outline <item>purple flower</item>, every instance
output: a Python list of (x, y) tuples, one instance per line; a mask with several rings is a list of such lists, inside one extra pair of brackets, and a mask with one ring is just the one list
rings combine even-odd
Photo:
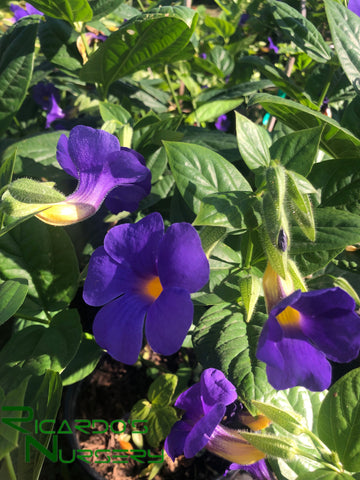
[(257, 462), (250, 465), (242, 465), (233, 463), (229, 466), (229, 470), (241, 470), (245, 471), (250, 474), (253, 479), (258, 480), (274, 480), (274, 476), (269, 470), (266, 463), (265, 459), (262, 459)]
[(245, 13), (243, 14), (242, 14), (239, 21), (238, 26), (241, 27), (245, 24), (250, 17), (250, 15), (246, 13)]
[(85, 35), (89, 44), (90, 44), (97, 40), (104, 42), (107, 38), (108, 37), (100, 33), (98, 34), (93, 33), (95, 32), (86, 32)]
[(228, 115), (223, 114), (218, 117), (215, 123), (215, 128), (220, 131), (227, 132), (229, 128), (231, 123), (227, 116)]
[(60, 136), (57, 147), (57, 159), (61, 167), (69, 174), (78, 179), (78, 185), (76, 191), (61, 202), (37, 214), (38, 219), (53, 225), (69, 225), (83, 220), (93, 215), (99, 208), (107, 195), (106, 204), (110, 206), (112, 211), (116, 213), (123, 210), (131, 211), (136, 209), (140, 200), (150, 192), (151, 172), (146, 168), (144, 159), (141, 155), (132, 149), (121, 147), (118, 140), (115, 136), (103, 131), (84, 126), (76, 126), (70, 132), (69, 139), (64, 135)]
[(350, 10), (357, 15), (360, 16), (360, 0), (349, 0), (348, 5), (348, 9)]
[(151, 348), (160, 354), (171, 355), (180, 348), (193, 320), (193, 306), (190, 295), (203, 287), (209, 280), (209, 264), (201, 245), (201, 241), (194, 227), (187, 223), (177, 223), (169, 227), (164, 235), (163, 219), (159, 213), (152, 213), (135, 224), (125, 224), (113, 227), (105, 237), (104, 246), (96, 249), (90, 260), (83, 296), (86, 303), (93, 306), (104, 306), (97, 314), (94, 321), (93, 329), (96, 341), (101, 347), (105, 348), (112, 357), (126, 364), (136, 363), (142, 345), (144, 321), (146, 337)]
[(23, 8), (19, 5), (18, 5), (11, 3), (9, 8), (14, 14), (14, 21), (16, 22), (22, 18), (23, 17), (36, 14), (39, 15), (43, 15), (43, 13), (38, 10), (30, 4), (26, 2), (26, 6), (27, 7)]
[(355, 312), (355, 302), (347, 293), (336, 286), (335, 288), (306, 292), (296, 291), (282, 300), (271, 310), (269, 317), (261, 333), (258, 346), (257, 357), (267, 364), (267, 374), (270, 384), (277, 389), (285, 389), (296, 386), (301, 385), (313, 391), (320, 391), (328, 388), (331, 382), (331, 366), (328, 360), (343, 363), (351, 361), (358, 356), (360, 348), (360, 318)]
[(199, 56), (200, 58), (205, 59), (207, 58), (207, 54), (205, 53), (201, 53)]
[(244, 464), (254, 463), (266, 455), (251, 445), (241, 436), (237, 430), (233, 430), (220, 424), (225, 414), (226, 407), (234, 402), (237, 397), (236, 389), (232, 383), (226, 379), (223, 373), (216, 369), (210, 368), (203, 371), (199, 382), (193, 385), (179, 396), (175, 403), (176, 407), (185, 410), (182, 419), (174, 424), (170, 433), (166, 439), (164, 447), (169, 456), (174, 460), (177, 456), (184, 454), (187, 459), (194, 456), (203, 448), (229, 461)]
[(64, 118), (65, 114), (61, 108), (58, 104), (59, 98), (59, 90), (51, 83), (40, 82), (34, 86), (32, 92), (34, 100), (47, 112), (46, 123), (46, 128), (49, 128), (52, 122), (56, 120)]
[(279, 51), (279, 49), (274, 42), (273, 42), (271, 37), (268, 37), (269, 46), (268, 47), (269, 49), (274, 51), (277, 54)]

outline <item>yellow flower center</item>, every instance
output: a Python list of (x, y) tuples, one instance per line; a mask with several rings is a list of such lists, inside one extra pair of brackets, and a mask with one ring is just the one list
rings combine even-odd
[(159, 297), (163, 290), (163, 288), (161, 284), (159, 276), (155, 276), (150, 278), (150, 279), (145, 281), (142, 287), (142, 293), (147, 296), (153, 298), (151, 299), (155, 300)]
[(300, 312), (289, 306), (288, 305), (281, 313), (276, 316), (277, 320), (281, 326), (288, 327), (298, 327), (300, 323)]

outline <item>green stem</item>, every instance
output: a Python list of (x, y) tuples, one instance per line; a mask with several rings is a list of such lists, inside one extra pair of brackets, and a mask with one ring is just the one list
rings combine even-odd
[(88, 44), (86, 38), (84, 31), (80, 32), (80, 35), (85, 48), (86, 54), (89, 60), (91, 53), (91, 52)]
[(30, 316), (22, 314), (17, 314), (16, 312), (13, 316), (17, 318), (18, 318), (35, 322), (40, 323), (45, 325), (49, 325), (51, 321), (51, 318), (49, 318), (49, 315), (45, 312), (48, 318), (49, 319), (42, 319), (35, 317)]
[(331, 67), (331, 69), (328, 76), (325, 84), (318, 102), (318, 109), (320, 110), (325, 98), (331, 83), (333, 77), (334, 71), (334, 67)]
[(143, 12), (145, 12), (145, 8), (141, 0), (137, 0), (140, 7)]
[(12, 462), (11, 458), (10, 453), (6, 453), (8, 454), (5, 454), (5, 461), (9, 476), (11, 480), (17, 480), (14, 468)]
[(251, 239), (251, 235), (249, 231), (248, 236), (248, 242), (247, 247), (246, 256), (244, 264), (244, 268), (248, 268), (250, 266), (252, 258), (253, 250), (254, 245)]
[(164, 69), (164, 73), (168, 84), (172, 94), (172, 96), (174, 100), (179, 114), (182, 115), (182, 111), (176, 94), (172, 86), (172, 85), (168, 70), (168, 65), (165, 65)]

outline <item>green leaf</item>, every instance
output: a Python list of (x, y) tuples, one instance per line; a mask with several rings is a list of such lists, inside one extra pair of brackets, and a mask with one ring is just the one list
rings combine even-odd
[[(283, 71), (278, 69), (271, 63), (257, 56), (245, 56), (238, 60), (236, 65), (249, 64), (256, 68), (286, 94), (291, 97), (299, 101), (300, 103), (309, 107), (316, 108), (316, 106), (310, 99), (308, 95), (304, 93), (303, 89), (293, 82)], [(307, 128), (308, 126), (302, 127)]]
[(219, 116), (227, 113), (233, 110), (243, 103), (243, 99), (231, 99), (229, 100), (216, 100), (202, 105), (192, 112), (186, 119), (186, 123), (190, 124), (205, 122), (211, 122), (216, 120)]
[(294, 177), (290, 171), (286, 171), (287, 181), (287, 195), (290, 205), (289, 205), (292, 216), (303, 232), (311, 241), (314, 241), (316, 236), (315, 223), (311, 203), (307, 195), (301, 193), (296, 181), (296, 177)]
[(354, 477), (346, 473), (342, 472), (336, 472), (332, 470), (323, 469), (319, 469), (314, 471), (305, 473), (297, 477), (297, 480), (354, 480)]
[(360, 27), (360, 17), (339, 3), (331, 0), (325, 0), (325, 7), (332, 37), (339, 60), (344, 71), (355, 90), (359, 93), (360, 79), (360, 41), (359, 37)]
[[(230, 52), (221, 46), (218, 45), (211, 49), (208, 57), (211, 62), (216, 65), (216, 66), (222, 73), (224, 77), (231, 74), (234, 68), (235, 64), (233, 57)], [(216, 16), (212, 18), (217, 18)]]
[(231, 229), (250, 229), (255, 228), (261, 223), (260, 204), (259, 200), (252, 193), (244, 192), (224, 192), (211, 195), (202, 198), (202, 202), (197, 216), (192, 225), (201, 225), (219, 227), (225, 227)]
[(121, 124), (127, 124), (131, 118), (131, 114), (123, 107), (121, 105), (104, 102), (100, 102), (99, 104), (101, 116), (104, 122), (112, 120), (116, 120)]
[(258, 80), (260, 81), (246, 82), (238, 85), (234, 85), (226, 88), (219, 88), (215, 87), (213, 88), (202, 89), (200, 94), (197, 96), (196, 101), (197, 104), (201, 104), (216, 100), (228, 100), (236, 98), (240, 98), (254, 94), (263, 89), (272, 87), (274, 86), (272, 82), (268, 80)]
[(41, 375), (48, 369), (61, 372), (69, 363), (75, 355), (79, 347), (81, 339), (82, 330), (79, 317), (76, 310), (66, 310), (56, 315), (51, 322), (49, 327), (37, 325), (33, 325), (25, 328), (15, 333), (5, 345), (0, 353), (1, 364), (7, 364), (11, 366), (19, 365), (37, 375)]
[(60, 19), (62, 19), (72, 24), (75, 22), (84, 22), (92, 20), (93, 12), (87, 0), (31, 0), (31, 4), (46, 15)]
[(295, 44), (311, 58), (317, 62), (322, 63), (327, 63), (332, 57), (331, 51), (317, 28), (298, 11), (285, 3), (268, 0), (274, 17), (280, 28)]
[(78, 287), (79, 272), (77, 258), (72, 244), (67, 234), (62, 228), (49, 226), (35, 219), (32, 219), (19, 225), (6, 235), (0, 238), (0, 278), (17, 280), (21, 278), (28, 281), (29, 287), (29, 296), (38, 307), (39, 311), (57, 311), (68, 306), (75, 295)]
[(32, 74), (34, 62), (34, 58), (35, 42), (38, 29), (39, 17), (27, 17), (16, 23), (3, 34), (0, 40), (0, 135), (6, 131), (14, 116), (21, 106), (25, 98), (30, 82)]
[[(12, 180), (15, 162), (16, 160), (16, 151), (7, 157), (1, 165), (0, 170), (0, 197), (6, 187)], [(2, 228), (4, 223), (5, 217), (5, 213), (0, 213), (0, 229)], [(1, 201), (0, 203), (0, 211), (1, 209)]]
[(94, 336), (88, 333), (83, 332), (80, 345), (74, 357), (61, 373), (61, 377), (63, 386), (67, 386), (80, 381), (92, 373), (98, 363), (103, 351), (95, 341)]
[(235, 31), (235, 26), (229, 22), (223, 19), (224, 18), (215, 17), (207, 15), (205, 18), (204, 22), (206, 26), (212, 29), (219, 35), (223, 38), (226, 38), (232, 36)]
[(193, 10), (183, 7), (160, 7), (151, 11), (133, 18), (123, 25), (107, 39), (89, 59), (81, 71), (81, 78), (85, 81), (102, 83), (106, 91), (112, 82), (119, 78), (147, 67), (171, 62), (172, 58), (185, 48), (188, 43), (197, 23), (198, 14)]
[(227, 191), (251, 191), (251, 187), (242, 175), (232, 164), (216, 153), (199, 145), (173, 142), (164, 142), (169, 162), (170, 167), (174, 176), (176, 184), (181, 194), (188, 205), (195, 213), (199, 213), (202, 198), (210, 194)]
[(177, 384), (178, 379), (176, 375), (170, 374), (165, 374), (159, 376), (151, 385), (148, 392), (148, 397), (151, 403), (159, 407), (164, 407), (171, 404), (173, 395), (175, 391)]
[(334, 158), (342, 158), (346, 157), (351, 158), (360, 154), (360, 140), (355, 137), (351, 132), (342, 127), (334, 120), (318, 112), (290, 100), (267, 94), (258, 94), (253, 97), (250, 102), (251, 104), (260, 103), (270, 114), (275, 116), (286, 125), (295, 130), (302, 130), (306, 128), (318, 127), (319, 125), (323, 126), (323, 131), (320, 144), (320, 147)]
[[(25, 391), (29, 380), (29, 374), (17, 367), (11, 368), (2, 364), (0, 371), (0, 396), (1, 418), (19, 418), (23, 416), (21, 410), (16, 411), (12, 410), (5, 411), (4, 407), (22, 407), (24, 404)], [(19, 431), (9, 426), (2, 421), (0, 424), (0, 459), (17, 447), (18, 443)]]
[(337, 453), (345, 469), (351, 472), (359, 472), (360, 468), (360, 438), (359, 434), (360, 424), (360, 367), (349, 372), (334, 384), (330, 389), (321, 407), (318, 420), (318, 430), (320, 439), (332, 450)]
[(255, 313), (250, 323), (245, 323), (244, 312), (239, 306), (224, 303), (210, 308), (196, 324), (193, 334), (193, 342), (196, 353), (200, 362), (204, 368), (212, 367), (220, 369), (236, 387), (241, 400), (251, 412), (257, 414), (251, 404), (252, 399), (263, 400), (273, 391), (267, 380), (265, 365), (256, 358), (256, 352), (259, 335), (267, 317), (261, 313)]
[(302, 416), (294, 412), (289, 412), (281, 409), (273, 405), (257, 401), (252, 401), (253, 405), (263, 414), (269, 419), (277, 425), (283, 428), (290, 433), (296, 435), (303, 433), (306, 429), (305, 425), (305, 421)]
[(8, 280), (0, 285), (0, 325), (6, 322), (20, 307), (24, 301), (27, 294), (28, 289), (27, 285), (16, 281)]
[(270, 148), (270, 155), (272, 159), (280, 161), (287, 169), (292, 170), (304, 176), (307, 176), (311, 169), (317, 157), (318, 150), (322, 132), (322, 126), (317, 126), (319, 127), (301, 130), (281, 137), (272, 144)]
[(109, 13), (118, 8), (120, 4), (123, 4), (124, 0), (88, 0), (91, 8), (93, 12), (93, 15), (92, 20), (99, 20), (99, 19), (104, 17)]
[(161, 407), (153, 406), (149, 414), (148, 419), (148, 426), (149, 430), (146, 436), (148, 443), (153, 447), (157, 447), (162, 440), (169, 434), (171, 429), (173, 425), (178, 419), (175, 408), (169, 406)]
[[(62, 386), (60, 377), (58, 373), (47, 369), (44, 376), (40, 377), (32, 377), (28, 385), (26, 393), (26, 405), (32, 407), (34, 412), (34, 419), (40, 420), (45, 419), (56, 419), (57, 413), (60, 406), (62, 391)], [(31, 450), (30, 462), (25, 462), (25, 435), (22, 434), (19, 449), (15, 452), (16, 458), (16, 467), (17, 478), (33, 480), (38, 480), (45, 457), (42, 453), (34, 449)], [(29, 427), (30, 434), (47, 449), (52, 435), (35, 432), (35, 421), (25, 425)]]
[(243, 271), (241, 275), (239, 284), (241, 297), (245, 307), (247, 315), (246, 317), (246, 321), (249, 322), (254, 312), (255, 307), (262, 288), (262, 276), (261, 272), (257, 269), (253, 267), (248, 271)]
[(147, 399), (142, 399), (135, 403), (135, 404), (132, 408), (130, 415), (131, 419), (142, 420), (146, 420), (149, 416), (151, 409), (151, 403), (146, 400)]
[(202, 247), (207, 257), (209, 258), (213, 250), (226, 235), (226, 228), (212, 227), (206, 227), (201, 230), (200, 234), (201, 244), (202, 242)]
[(269, 148), (271, 144), (271, 139), (265, 128), (260, 127), (244, 116), (236, 112), (236, 130), (238, 146), (241, 155), (244, 161), (250, 170), (256, 171), (262, 168), (270, 166), (270, 159)]
[(52, 64), (59, 66), (71, 71), (78, 70), (82, 67), (82, 59), (76, 45), (78, 34), (73, 30), (69, 24), (61, 20), (47, 18), (45, 22), (41, 22), (39, 30), (39, 37), (41, 45), (41, 51)]

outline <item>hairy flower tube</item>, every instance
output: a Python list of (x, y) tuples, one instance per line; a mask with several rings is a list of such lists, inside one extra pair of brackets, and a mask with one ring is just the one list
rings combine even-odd
[(304, 292), (298, 290), (281, 299), (277, 305), (272, 305), (268, 318), (260, 335), (256, 357), (266, 363), (267, 376), (270, 383), (273, 387), (279, 390), (301, 385), (313, 391), (321, 391), (328, 388), (331, 382), (331, 366), (328, 360), (343, 363), (349, 362), (358, 356), (360, 348), (360, 318), (355, 312), (355, 303), (352, 297), (340, 288), (336, 287), (327, 289)]
[(13, 12), (14, 16), (14, 21), (16, 22), (22, 18), (26, 16), (37, 14), (38, 15), (43, 15), (43, 13), (28, 3), (25, 4), (25, 8), (24, 8), (19, 5), (18, 5), (11, 3), (9, 9)]
[(226, 407), (234, 402), (237, 398), (236, 389), (220, 370), (210, 368), (203, 371), (199, 383), (195, 384), (181, 394), (176, 401), (175, 406), (185, 411), (182, 419), (174, 424), (170, 433), (166, 439), (164, 447), (169, 456), (174, 460), (178, 456), (184, 454), (187, 459), (194, 456), (203, 448), (231, 462), (242, 465), (251, 464), (265, 457), (265, 454), (247, 442), (237, 430), (232, 429), (220, 424), (226, 412)]
[(64, 135), (60, 136), (57, 147), (57, 159), (61, 167), (69, 174), (78, 179), (77, 189), (62, 202), (53, 205), (35, 216), (48, 224), (60, 226), (73, 224), (92, 216), (100, 207), (106, 196), (105, 204), (114, 214), (123, 210), (130, 211), (136, 210), (140, 200), (150, 193), (151, 183), (151, 172), (146, 168), (144, 159), (141, 155), (132, 149), (121, 147), (118, 140), (115, 136), (103, 131), (84, 126), (76, 126), (70, 131), (69, 138)]
[(32, 92), (34, 100), (47, 112), (46, 121), (46, 128), (50, 128), (51, 123), (56, 120), (64, 118), (65, 114), (61, 108), (58, 104), (59, 100), (59, 90), (51, 83), (40, 82), (34, 86)]
[(94, 319), (93, 330), (97, 343), (108, 351), (113, 358), (127, 364), (132, 364), (136, 362), (142, 346), (144, 322), (147, 341), (153, 350), (164, 355), (170, 355), (179, 350), (193, 321), (193, 305), (189, 294), (200, 289), (209, 281), (209, 263), (202, 249), (200, 238), (194, 228), (189, 223), (176, 223), (170, 226), (165, 233), (162, 217), (159, 213), (152, 213), (135, 224), (124, 224), (113, 227), (104, 238), (104, 246), (96, 249), (91, 257), (83, 295), (85, 302), (93, 306), (103, 306)]

